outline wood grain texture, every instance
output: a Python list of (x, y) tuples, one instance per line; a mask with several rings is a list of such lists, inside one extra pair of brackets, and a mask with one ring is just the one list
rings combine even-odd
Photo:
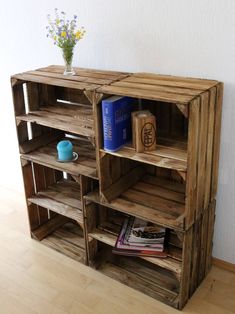
[(218, 179), (218, 169), (220, 146), (220, 137), (221, 129), (222, 109), (223, 89), (223, 84), (221, 83), (217, 85), (217, 90), (216, 99), (215, 110), (214, 135), (213, 147), (212, 168), (212, 180), (211, 185), (212, 183), (211, 190), (211, 199), (212, 201), (215, 197), (217, 191)]

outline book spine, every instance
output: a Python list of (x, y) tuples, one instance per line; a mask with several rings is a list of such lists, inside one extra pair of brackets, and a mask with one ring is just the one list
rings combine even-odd
[(104, 149), (109, 150), (111, 151), (115, 149), (115, 137), (114, 118), (115, 120), (114, 113), (114, 109), (112, 105), (109, 104), (111, 103), (106, 103), (104, 100), (102, 103), (102, 113), (103, 129), (104, 145)]

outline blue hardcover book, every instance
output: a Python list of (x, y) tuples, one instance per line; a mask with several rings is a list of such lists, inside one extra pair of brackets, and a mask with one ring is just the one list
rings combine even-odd
[(104, 149), (108, 151), (114, 151), (118, 150), (121, 146), (125, 144), (131, 140), (131, 115), (133, 99), (128, 97), (113, 96), (102, 101), (102, 111), (103, 127)]

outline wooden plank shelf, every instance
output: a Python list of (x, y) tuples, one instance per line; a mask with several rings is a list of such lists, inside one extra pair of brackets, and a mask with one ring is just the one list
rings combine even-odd
[(69, 106), (63, 105), (43, 106), (40, 110), (32, 111), (27, 114), (16, 116), (16, 121), (24, 121), (33, 123), (34, 122), (40, 125), (58, 129), (63, 131), (85, 136), (92, 138), (94, 138), (94, 122), (92, 108), (89, 106), (70, 105)]
[(85, 175), (92, 178), (97, 179), (96, 163), (95, 154), (95, 149), (89, 141), (74, 139), (68, 138), (73, 144), (74, 152), (78, 153), (78, 158), (76, 161), (65, 163), (59, 162), (57, 159), (57, 149), (56, 147), (59, 140), (50, 143), (44, 146), (34, 150), (26, 154), (22, 154), (21, 158), (52, 168), (58, 170), (63, 171), (76, 176), (80, 174)]
[[(184, 230), (184, 213), (185, 209), (184, 198), (184, 193), (176, 191), (176, 189), (183, 191), (185, 187), (183, 184), (173, 182), (169, 180), (170, 188), (163, 187), (166, 181), (152, 176), (146, 176), (111, 202), (105, 202), (98, 192), (98, 191), (89, 192), (85, 197), (86, 199), (105, 206), (139, 218), (148, 221), (178, 230)], [(163, 186), (161, 186), (161, 182), (163, 182)]]
[(176, 170), (182, 172), (187, 172), (187, 144), (184, 142), (180, 142), (167, 139), (158, 139), (157, 149), (153, 151), (146, 151), (142, 153), (137, 153), (135, 149), (131, 145), (131, 144), (123, 146), (122, 148), (114, 152), (108, 152), (101, 148), (101, 153), (104, 154), (108, 153), (118, 157), (126, 158), (164, 168)]
[(154, 298), (172, 306), (177, 308), (178, 304), (179, 287), (179, 283), (178, 281), (171, 272), (155, 265), (148, 263), (142, 259), (138, 259), (130, 257), (118, 256), (109, 253), (108, 249), (102, 249), (97, 255), (96, 261), (94, 259), (94, 264), (97, 270), (102, 273), (126, 285), (142, 292)]
[(46, 208), (52, 211), (74, 220), (78, 222), (83, 227), (82, 205), (80, 193), (80, 189), (78, 183), (68, 180), (62, 180), (48, 187), (47, 189), (40, 191), (35, 195), (29, 198), (28, 197), (28, 201), (39, 206)]
[[(174, 256), (174, 252), (175, 251), (171, 252), (171, 247), (169, 247), (169, 255), (167, 258), (149, 257), (143, 257), (145, 256), (139, 257), (142, 259), (151, 263), (159, 266), (169, 270), (173, 272), (178, 280), (180, 280), (181, 276), (182, 268), (182, 262), (177, 259), (175, 259), (179, 257), (173, 258), (169, 256)], [(88, 233), (88, 236), (99, 241), (104, 243), (112, 247), (114, 247), (118, 236), (98, 228), (97, 228), (92, 231), (92, 232)]]
[(85, 264), (86, 262), (85, 242), (81, 228), (76, 224), (72, 222), (68, 222), (61, 227), (57, 229), (51, 234), (46, 237), (41, 241), (44, 245), (57, 251), (77, 261), (81, 262)]

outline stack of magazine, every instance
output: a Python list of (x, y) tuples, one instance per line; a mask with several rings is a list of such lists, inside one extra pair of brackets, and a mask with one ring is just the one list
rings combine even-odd
[(162, 257), (167, 257), (166, 251), (164, 246), (166, 241), (166, 228), (160, 227), (151, 223), (147, 222), (135, 217), (129, 217), (125, 219), (118, 237), (114, 248), (113, 249), (113, 253), (121, 255), (134, 256), (139, 256)]

